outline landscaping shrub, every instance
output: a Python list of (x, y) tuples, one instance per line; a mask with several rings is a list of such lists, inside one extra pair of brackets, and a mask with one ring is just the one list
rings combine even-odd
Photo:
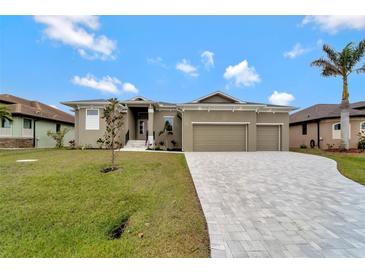
[(75, 149), (76, 148), (76, 144), (75, 140), (70, 140), (69, 143), (71, 149)]
[(64, 139), (65, 135), (71, 130), (69, 128), (65, 128), (57, 132), (52, 132), (50, 129), (47, 133), (47, 137), (48, 136), (52, 138), (56, 141), (56, 148), (60, 148), (64, 147)]
[(359, 134), (358, 147), (358, 149), (365, 150), (365, 130), (361, 130)]

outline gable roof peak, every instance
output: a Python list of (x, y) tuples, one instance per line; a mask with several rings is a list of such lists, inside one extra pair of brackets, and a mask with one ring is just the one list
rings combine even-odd
[(247, 103), (243, 101), (230, 95), (222, 91), (215, 91), (210, 93), (209, 94), (192, 101), (192, 103), (199, 103), (211, 97), (218, 96), (220, 96), (224, 98), (228, 99), (232, 101), (232, 103)]

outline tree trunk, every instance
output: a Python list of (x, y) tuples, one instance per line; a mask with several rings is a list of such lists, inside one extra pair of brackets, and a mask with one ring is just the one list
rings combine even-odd
[(349, 114), (349, 101), (348, 84), (347, 77), (343, 77), (343, 89), (341, 107), (341, 143), (340, 148), (348, 150), (349, 148), (349, 127), (350, 123)]
[[(112, 168), (116, 167), (115, 166), (115, 159), (114, 144), (114, 139), (115, 129), (115, 125), (114, 118), (112, 124), (111, 137), (111, 141), (112, 157)], [(114, 113), (113, 114), (114, 116)]]

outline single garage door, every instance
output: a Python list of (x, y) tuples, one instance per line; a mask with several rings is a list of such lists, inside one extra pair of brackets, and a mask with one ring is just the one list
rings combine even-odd
[(247, 125), (241, 124), (230, 125), (228, 124), (198, 124), (193, 126), (193, 150), (196, 151), (246, 151), (246, 129)]
[(256, 144), (256, 150), (259, 151), (276, 151), (280, 150), (280, 131), (281, 127), (277, 125), (258, 125), (256, 129), (256, 137), (257, 135)]

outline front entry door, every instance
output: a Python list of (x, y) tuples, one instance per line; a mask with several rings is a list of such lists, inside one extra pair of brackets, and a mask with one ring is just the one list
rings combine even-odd
[(147, 128), (147, 120), (145, 119), (138, 119), (137, 122), (137, 139), (140, 140), (146, 140)]

